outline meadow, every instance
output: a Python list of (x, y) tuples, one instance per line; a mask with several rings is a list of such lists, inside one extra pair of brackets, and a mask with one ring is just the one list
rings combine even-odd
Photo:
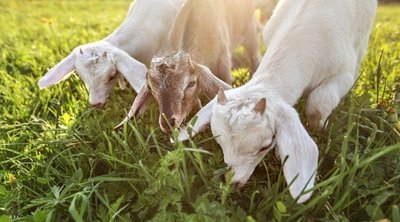
[[(0, 221), (233, 221), (374, 221), (381, 220), (400, 221), (400, 123), (397, 115), (400, 105), (400, 5), (380, 5), (375, 21), (368, 51), (360, 70), (360, 79), (331, 116), (326, 131), (312, 136), (320, 148), (319, 170), (313, 196), (309, 201), (303, 204), (296, 204), (288, 192), (282, 172), (280, 161), (271, 151), (257, 168), (247, 184), (242, 189), (235, 189), (223, 176), (226, 171), (221, 149), (212, 138), (209, 130), (188, 142), (171, 144), (168, 137), (158, 127), (158, 114), (155, 106), (140, 119), (126, 125), (121, 132), (113, 131), (113, 127), (123, 119), (136, 95), (133, 91), (115, 88), (104, 110), (91, 109), (88, 105), (88, 94), (84, 84), (75, 76), (57, 85), (41, 90), (37, 86), (38, 79), (63, 58), (76, 46), (103, 38), (114, 30), (125, 17), (130, 1), (0, 1)], [(236, 85), (242, 84), (248, 77), (246, 72), (235, 69)], [(304, 118), (304, 102), (300, 101), (296, 108)]]

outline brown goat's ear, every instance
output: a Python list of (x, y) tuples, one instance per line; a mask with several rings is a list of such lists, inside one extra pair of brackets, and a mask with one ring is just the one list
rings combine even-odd
[(266, 108), (266, 100), (267, 99), (263, 98), (259, 100), (256, 104), (253, 109), (254, 112), (258, 113), (263, 114)]
[(220, 89), (218, 92), (217, 98), (217, 102), (222, 105), (226, 104), (227, 100), (227, 98), (225, 94), (223, 89)]
[(232, 88), (231, 86), (218, 78), (205, 66), (193, 62), (193, 64), (195, 68), (195, 72), (198, 78), (198, 81), (200, 89), (210, 100), (216, 96), (218, 92), (219, 89), (222, 89), (227, 90)]
[(142, 88), (139, 92), (134, 101), (128, 114), (124, 120), (113, 129), (118, 129), (123, 126), (125, 122), (129, 121), (132, 117), (139, 118), (141, 115), (146, 109), (148, 107), (149, 103), (153, 97), (149, 88), (146, 82)]

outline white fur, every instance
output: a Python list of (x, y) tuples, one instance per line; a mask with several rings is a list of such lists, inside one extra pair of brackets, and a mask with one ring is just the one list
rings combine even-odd
[[(303, 189), (310, 190), (314, 185), (318, 158), (318, 150), (316, 145), (302, 125), (296, 112), (292, 107), (303, 94), (308, 94), (306, 111), (310, 127), (323, 128), (327, 118), (356, 80), (360, 63), (368, 45), (369, 34), (377, 6), (377, 0), (332, 1), (328, 0), (300, 0), (296, 1), (280, 0), (270, 20), (264, 30), (264, 40), (268, 43), (268, 49), (252, 79), (246, 84), (241, 87), (226, 91), (227, 102), (220, 104), (214, 99), (211, 103), (213, 107), (213, 113), (209, 112), (210, 108), (206, 104), (207, 112), (201, 110), (199, 118), (203, 121), (191, 127), (195, 133), (202, 129), (211, 119), (211, 128), (214, 136), (223, 149), (225, 162), (231, 167), (235, 173), (233, 180), (240, 184), (244, 184), (266, 152), (256, 153), (259, 149), (270, 142), (275, 133), (278, 152), (282, 160), (287, 159), (283, 167), (284, 173), (291, 195), (299, 198), (297, 202), (305, 202), (311, 195), (311, 191), (302, 194)], [(265, 112), (259, 113), (251, 110), (262, 97), (267, 100)], [(188, 135), (186, 131), (181, 131), (180, 139), (187, 139)]]
[(71, 54), (59, 63), (42, 78), (40, 79), (38, 84), (41, 89), (55, 84), (67, 78), (74, 69), (89, 88), (89, 103), (95, 106), (104, 105), (107, 99), (109, 93), (116, 81), (111, 78), (119, 73), (116, 77), (123, 87), (123, 77), (127, 79), (133, 89), (138, 93), (144, 83), (147, 70), (145, 64), (149, 63), (153, 55), (157, 53), (161, 54), (167, 51), (168, 46), (167, 41), (168, 32), (177, 13), (180, 6), (184, 0), (135, 0), (130, 9), (126, 18), (120, 26), (111, 34), (100, 41), (79, 46), (74, 49)]

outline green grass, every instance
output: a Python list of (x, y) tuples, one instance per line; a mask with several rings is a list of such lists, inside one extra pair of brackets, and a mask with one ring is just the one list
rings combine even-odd
[[(115, 132), (111, 129), (124, 117), (134, 97), (134, 92), (115, 89), (105, 110), (93, 110), (87, 107), (87, 92), (82, 82), (76, 76), (43, 91), (37, 88), (37, 81), (46, 71), (63, 58), (77, 45), (101, 39), (113, 30), (125, 16), (130, 1), (0, 1), (0, 217), (1, 221), (247, 221), (372, 221), (386, 218), (393, 221), (400, 221), (400, 125), (396, 117), (400, 107), (400, 26), (400, 5), (380, 6), (374, 27), (369, 49), (361, 69), (361, 77), (353, 89), (331, 116), (327, 132), (313, 136), (320, 149), (318, 180), (313, 196), (307, 203), (299, 205), (291, 198), (284, 181), (280, 161), (270, 152), (256, 169), (248, 184), (238, 191), (224, 181), (225, 166), (220, 148), (212, 138), (209, 131), (187, 143), (170, 144), (168, 136), (162, 134), (157, 124), (157, 112), (155, 106), (141, 119), (125, 127), (122, 132)], [(235, 84), (241, 84), (244, 78), (240, 75)], [(304, 114), (302, 102), (296, 108)]]

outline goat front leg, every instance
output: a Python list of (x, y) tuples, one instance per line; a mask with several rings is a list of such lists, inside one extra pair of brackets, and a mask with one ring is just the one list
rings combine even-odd
[(355, 81), (353, 73), (348, 72), (343, 74), (337, 75), (325, 80), (324, 82), (314, 89), (311, 92), (308, 96), (307, 101), (306, 109), (306, 113), (308, 121), (308, 125), (311, 130), (315, 132), (319, 131), (325, 128), (326, 126), (328, 116), (329, 116), (334, 108), (339, 104), (341, 100), (351, 88)]
[(216, 73), (214, 73), (217, 77), (226, 83), (230, 85), (231, 85), (232, 81), (231, 73), (232, 63), (230, 53), (225, 54), (227, 55), (222, 55), (218, 60), (217, 68)]

